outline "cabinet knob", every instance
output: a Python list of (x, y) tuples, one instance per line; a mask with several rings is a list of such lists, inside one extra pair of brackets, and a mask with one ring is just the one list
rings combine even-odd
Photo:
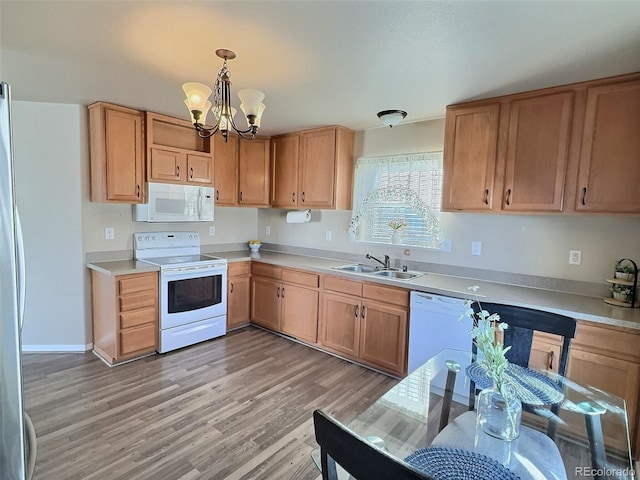
[(284, 298), (285, 288), (286, 287), (282, 287), (281, 290), (281, 298)]
[(552, 370), (553, 368), (554, 352), (552, 349), (549, 353), (549, 370)]
[(239, 199), (241, 203), (243, 200), (243, 193), (241, 190), (239, 193)]
[(136, 184), (136, 195), (139, 199), (141, 195), (141, 191), (139, 183), (137, 186)]
[(277, 287), (277, 292), (276, 294), (279, 299), (280, 296), (280, 287)]
[(190, 170), (190, 178), (193, 179), (193, 167), (191, 167)]
[(301, 197), (303, 203), (305, 200), (305, 192), (303, 191)]
[(355, 318), (357, 318), (359, 314), (359, 306), (357, 305), (354, 306)]
[(292, 203), (295, 203), (295, 192), (293, 192), (292, 195)]
[(180, 175), (180, 167), (178, 164), (176, 167), (176, 177), (179, 177)]
[(587, 187), (583, 187), (582, 190), (582, 198), (581, 202), (583, 206), (586, 206), (586, 199), (587, 191)]
[(365, 308), (366, 308), (363, 304), (361, 311), (361, 318), (364, 319), (366, 314), (365, 312)]
[(219, 199), (219, 191), (220, 190), (216, 189), (216, 201), (220, 200)]
[(512, 190), (510, 187), (507, 191), (505, 203), (507, 204), (505, 205), (510, 205), (511, 203), (511, 198)]
[(230, 286), (230, 293), (233, 293), (234, 287), (234, 285), (231, 281)]
[(486, 203), (484, 204), (489, 205), (489, 200), (488, 202), (489, 194), (489, 189), (485, 189), (483, 203)]

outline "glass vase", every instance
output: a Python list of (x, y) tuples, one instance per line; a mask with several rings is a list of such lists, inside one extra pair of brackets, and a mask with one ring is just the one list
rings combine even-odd
[(391, 238), (391, 243), (394, 244), (400, 244), (401, 240), (399, 231), (398, 230), (394, 230), (392, 233)]
[(484, 432), (494, 437), (510, 441), (519, 437), (522, 412), (522, 405), (519, 399), (514, 396), (507, 401), (495, 387), (491, 387), (482, 390), (478, 395), (477, 406), (477, 422)]

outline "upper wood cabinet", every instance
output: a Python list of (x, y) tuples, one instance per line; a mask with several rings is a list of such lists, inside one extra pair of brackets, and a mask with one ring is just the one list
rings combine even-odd
[(213, 180), (215, 191), (215, 204), (219, 206), (233, 206), (237, 205), (238, 180), (238, 137), (234, 135), (229, 135), (226, 143), (222, 135), (214, 135), (214, 176)]
[(274, 207), (292, 208), (298, 206), (298, 172), (299, 156), (300, 134), (289, 134), (272, 138), (271, 149), (272, 147), (271, 194), (271, 205)]
[(503, 210), (520, 211), (562, 211), (563, 196), (570, 135), (570, 128), (573, 109), (574, 92), (563, 92), (555, 94), (538, 96), (512, 101), (509, 107), (509, 121), (507, 146), (505, 180), (503, 189), (502, 206)]
[(272, 177), (271, 206), (297, 208), (350, 209), (352, 200), (354, 132), (343, 127), (335, 126), (304, 131), (272, 138)]
[(448, 107), (445, 124), (444, 173), (443, 188), (443, 210), (491, 210), (494, 192), (494, 175), (496, 165), (500, 103), (486, 105), (467, 107)]
[(637, 126), (640, 115), (640, 73), (604, 79), (448, 106), (445, 127), (443, 211), (539, 212), (617, 212), (640, 213), (640, 137)]
[(576, 200), (576, 210), (596, 212), (640, 212), (640, 78), (632, 81), (618, 82), (587, 88), (586, 108), (579, 168), (578, 185)]
[(121, 203), (142, 203), (144, 199), (144, 116), (142, 112), (102, 102), (98, 102), (89, 106), (90, 146), (91, 154), (91, 201), (98, 202)]
[(192, 124), (183, 120), (154, 113), (146, 112), (147, 163), (147, 181), (151, 182), (213, 185), (213, 158), (210, 139), (201, 139)]
[(240, 139), (239, 145), (238, 166), (238, 205), (242, 206), (263, 207), (269, 207), (270, 165), (270, 158), (269, 154), (270, 138), (257, 138), (253, 140), (246, 140)]

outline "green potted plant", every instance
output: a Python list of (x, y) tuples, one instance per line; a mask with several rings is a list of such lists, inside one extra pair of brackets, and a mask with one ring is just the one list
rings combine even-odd
[(612, 294), (614, 299), (626, 303), (630, 303), (633, 291), (632, 287), (618, 284), (614, 284), (611, 288)]
[(635, 274), (635, 270), (633, 266), (629, 264), (622, 264), (622, 261), (617, 261), (615, 267), (615, 272), (614, 274), (616, 279), (627, 281), (633, 281), (634, 276)]

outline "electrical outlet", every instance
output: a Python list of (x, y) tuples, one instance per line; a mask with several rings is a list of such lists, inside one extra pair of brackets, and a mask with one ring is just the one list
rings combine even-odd
[(105, 239), (108, 240), (113, 240), (115, 236), (114, 228), (110, 227), (106, 227), (105, 230)]
[(473, 241), (471, 244), (471, 254), (473, 255), (480, 256), (481, 254), (481, 249), (482, 243), (478, 241)]
[(271, 231), (271, 230), (270, 226), (266, 226), (265, 229), (265, 233), (266, 235), (270, 235)]
[(216, 230), (215, 226), (210, 226), (209, 229), (209, 235), (211, 236), (215, 236), (216, 232)]
[(579, 250), (570, 250), (569, 260), (569, 264), (572, 265), (580, 265), (581, 263), (581, 251)]
[(332, 237), (332, 231), (326, 231), (325, 238), (327, 241), (331, 241)]

